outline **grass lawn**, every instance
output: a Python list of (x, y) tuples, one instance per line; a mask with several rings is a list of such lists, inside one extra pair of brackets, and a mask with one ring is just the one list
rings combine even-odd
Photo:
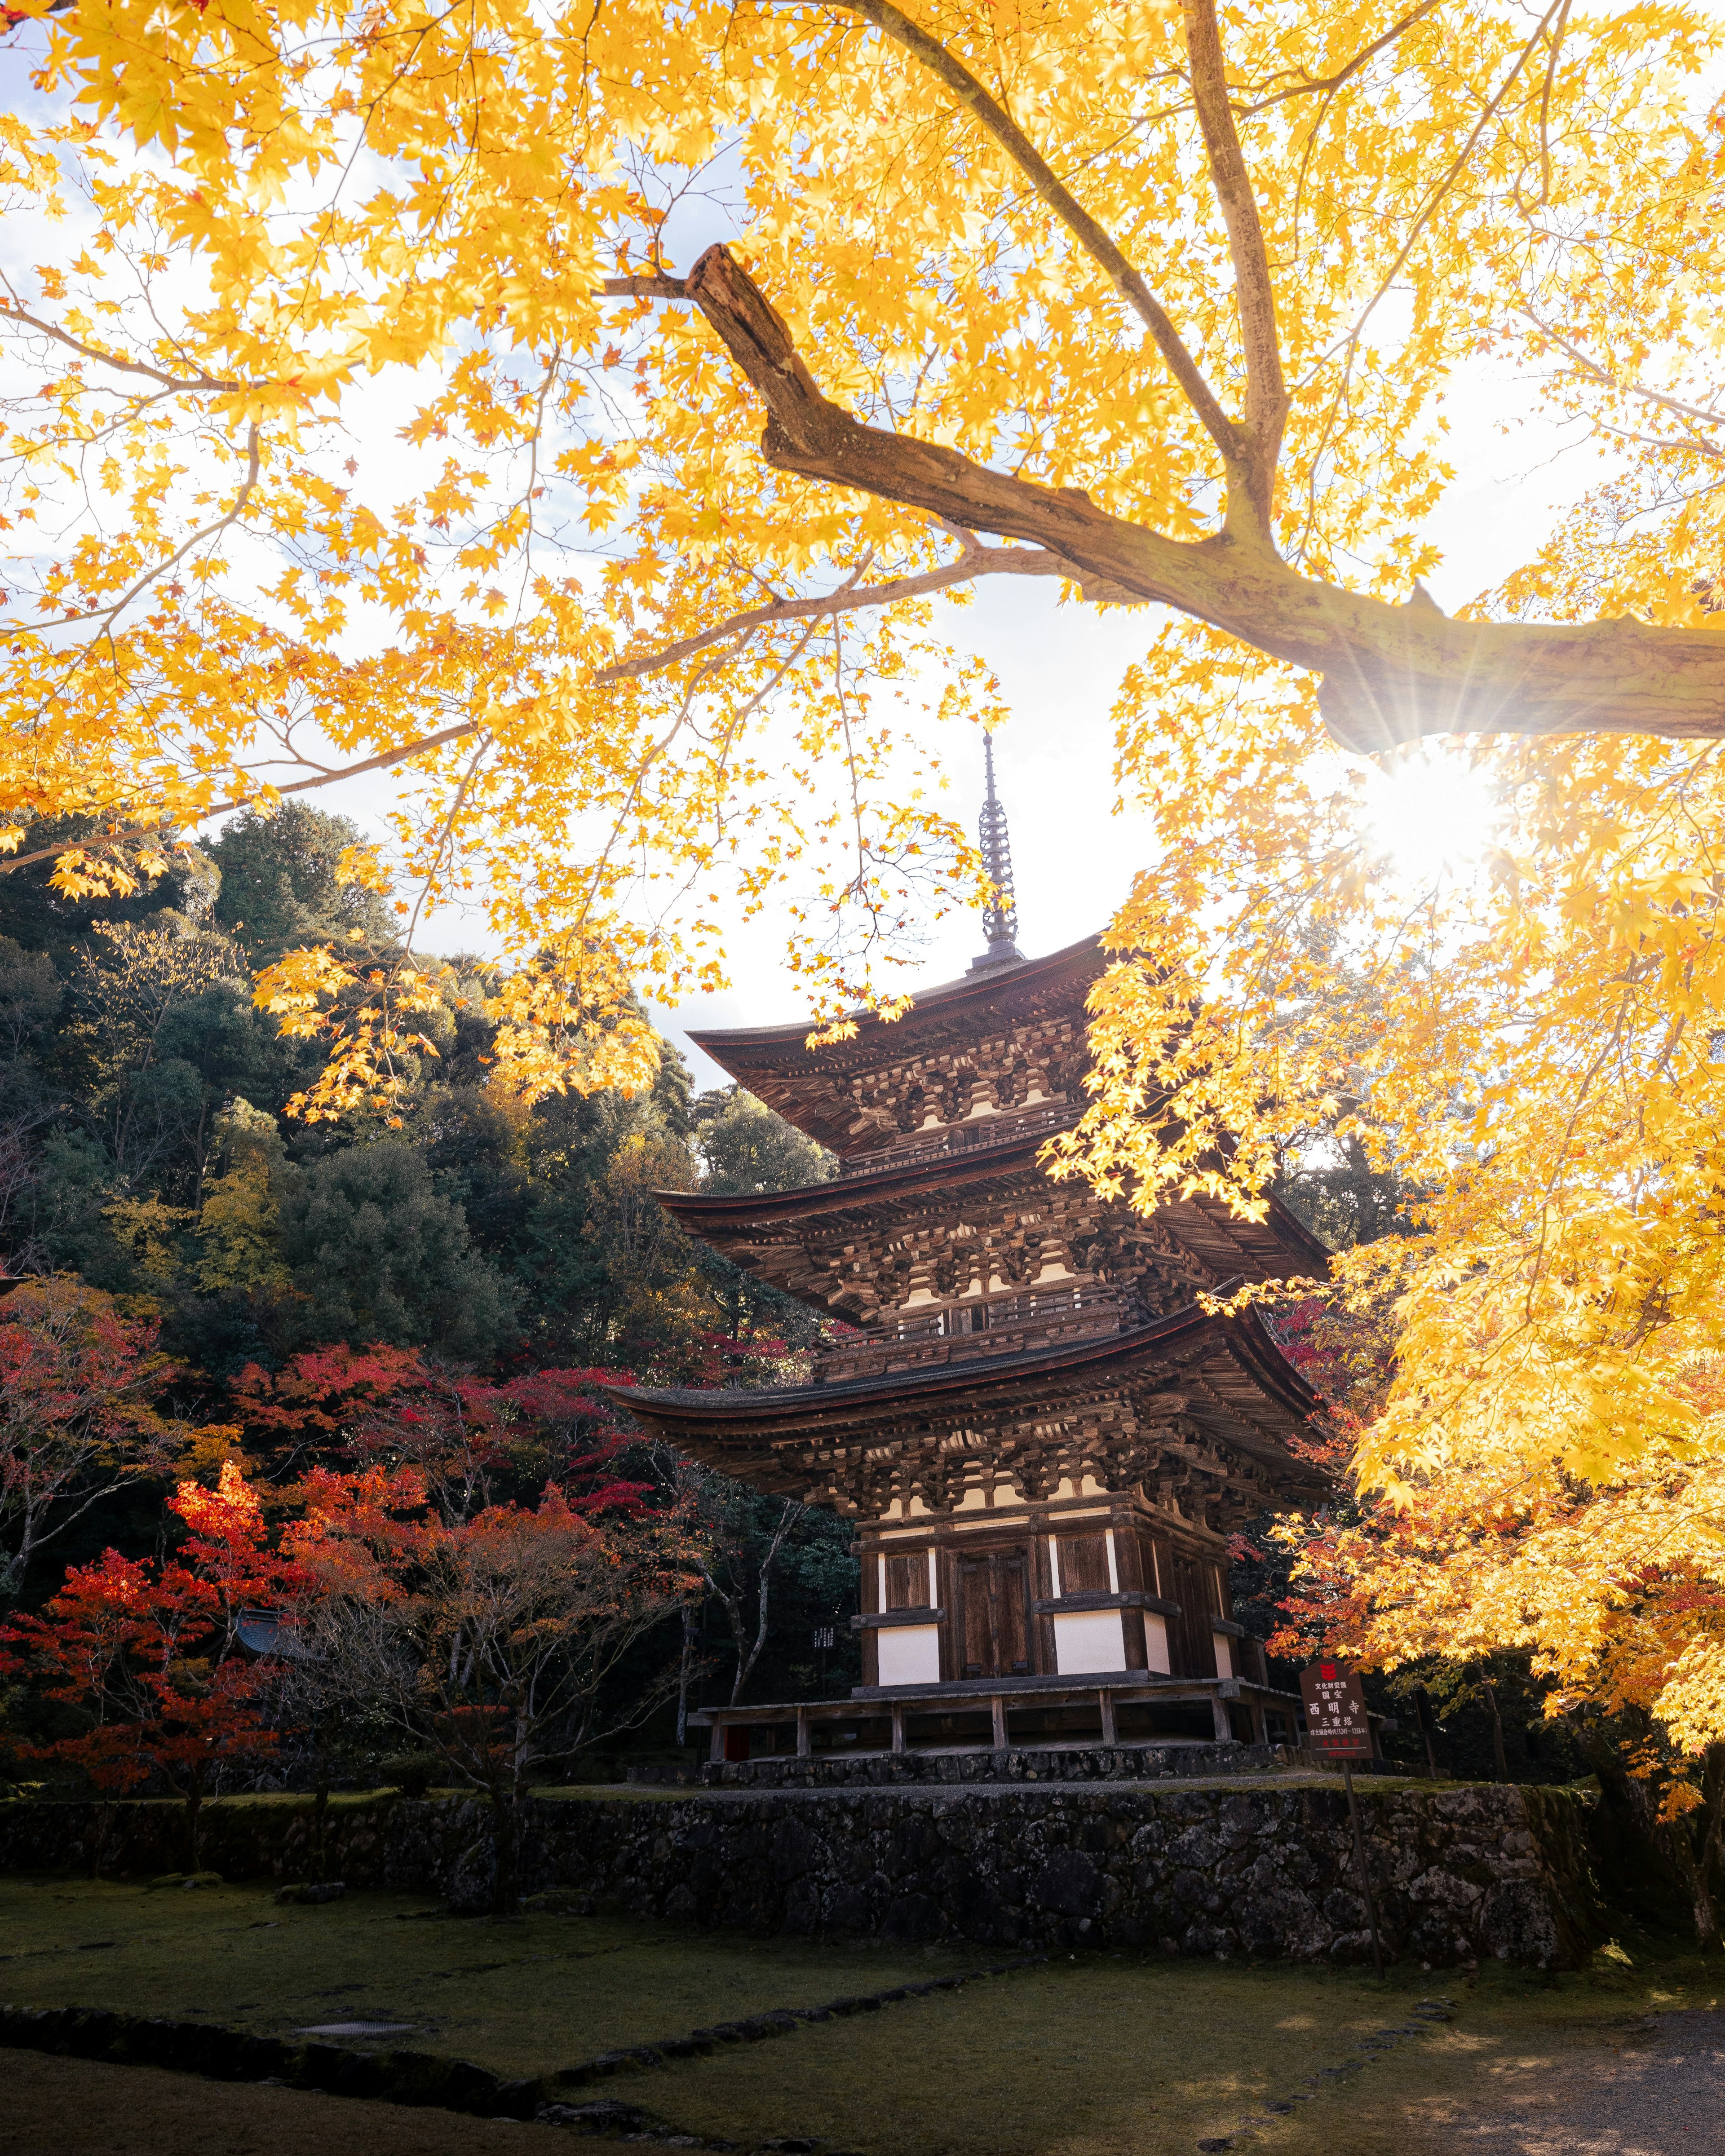
[[(1639, 2040), (1647, 2015), (1713, 2005), (1725, 1991), (1725, 1965), (1694, 1959), (1626, 1971), (1610, 1964), (1553, 1981), (1521, 1972), (1392, 1972), (1381, 1987), (1367, 1972), (1097, 1956), (1065, 1960), (856, 2021), (819, 2025), (791, 2040), (606, 2082), (604, 2092), (636, 2102), (694, 2133), (750, 2142), (791, 2133), (884, 2156), (1165, 2156), (1250, 2128), (1250, 2145), (1294, 2155), (1407, 2156), (1412, 2149), (1453, 2152), (1466, 2118), (1517, 2103), (1545, 2079), (1562, 2079), (1565, 2052)], [(1434, 1995), (1456, 2002), (1452, 2021), (1428, 2024), (1411, 2010)], [(1378, 2036), (1414, 2025), (1411, 2037)]]
[(425, 1895), (361, 1894), (320, 1907), (280, 1907), (261, 1886), (157, 1889), (69, 1878), (0, 1876), (0, 2003), (23, 2005), (74, 2005), (210, 2021), (277, 2037), (316, 2025), (357, 2020), (408, 2024), (415, 2033), (388, 2041), (468, 2059), (506, 2076), (536, 2076), (624, 2045), (667, 2038), (774, 2008), (810, 2005), (999, 1959), (976, 1948), (933, 1950), (715, 1937), (647, 1924), (531, 1913), (505, 1922), (447, 1917)]
[[(739, 2144), (802, 2135), (870, 2156), (1173, 2156), (1224, 2136), (1291, 2156), (1425, 2156), (1466, 2145), (1472, 2123), (1564, 2086), (1570, 2062), (1640, 2041), (1647, 2015), (1717, 2005), (1725, 1968), (1635, 1935), (1632, 1967), (1602, 1955), (1576, 1975), (1396, 1970), (1381, 1988), (1367, 1972), (1090, 1954), (599, 2083), (572, 2098), (621, 2097), (685, 2133)], [(973, 1947), (924, 1950), (685, 1933), (650, 1924), (536, 1913), (505, 1923), (435, 1916), (424, 1897), (366, 1893), (322, 1908), (280, 1907), (258, 1887), (177, 1890), (16, 1876), (0, 1879), (0, 2001), (80, 2005), (209, 2020), (275, 2035), (346, 2020), (407, 2023), (413, 2032), (378, 2041), (459, 2055), (508, 2074), (539, 2075), (619, 2046), (650, 2041), (775, 2006), (803, 2006), (1005, 1958)], [(220, 2088), (166, 2074), (1, 2052), (0, 2156), (122, 2156), (132, 2147), (239, 2156), (250, 2148), (334, 2156), (386, 2156), (393, 2150), (562, 2146), (546, 2128), (513, 2128), (274, 2089)], [(1434, 1996), (1455, 2001), (1454, 2020), (1433, 2024), (1414, 2010)]]

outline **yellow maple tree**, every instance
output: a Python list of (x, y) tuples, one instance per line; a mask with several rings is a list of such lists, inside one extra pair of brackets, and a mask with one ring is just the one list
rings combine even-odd
[[(225, 0), (21, 0), (48, 119), (3, 123), (7, 210), (64, 238), (0, 314), (28, 388), (10, 405), (3, 788), (14, 865), (52, 853), (67, 880), (147, 873), (169, 834), (218, 810), (391, 767), (403, 777), (395, 841), (424, 909), (477, 893), (516, 970), (496, 1014), (525, 1087), (638, 1070), (650, 1040), (618, 1022), (626, 977), (671, 998), (717, 978), (716, 899), (790, 900), (791, 952), (821, 1019), (883, 987), (876, 964), (927, 880), (939, 903), (978, 864), (915, 768), (927, 732), (893, 705), (935, 672), (949, 714), (999, 716), (987, 668), (950, 644), (932, 603), (1005, 576), (1053, 581), (1070, 605), (1158, 608), (1118, 706), (1122, 781), (1154, 816), (1158, 852), (1109, 932), (1121, 960), (1096, 994), (1099, 1094), (1066, 1161), (1146, 1204), (1191, 1180), (1258, 1204), (1291, 1129), (1360, 1140), (1420, 1194), (1416, 1235), (1348, 1255), (1334, 1292), (1397, 1306), (1398, 1371), (1358, 1453), (1362, 1478), (1407, 1507), (1478, 1481), (1610, 1491), (1715, 1441), (1688, 1373), (1719, 1297), (1718, 745), (1725, 724), (1709, 281), (1719, 144), (1693, 87), (1717, 59), (1717, 24), (1698, 8), (1317, 0), (1248, 11), (1204, 0), (696, 0), (681, 8)], [(1616, 459), (1540, 561), (1458, 619), (1426, 596), (1447, 385), (1490, 349), (1545, 368), (1551, 397)], [(1376, 860), (1360, 814), (1363, 759), (1468, 734), (1496, 797), (1497, 842), (1481, 874), (1412, 897)], [(328, 952), (290, 954), (259, 990), (295, 1024), (345, 1026), (328, 1101), (362, 1096), (412, 1009), (411, 974), (361, 984)], [(1716, 1700), (1681, 1687), (1686, 1645), (1648, 1701), (1693, 1746), (1725, 1735)], [(367, 430), (385, 390), (413, 408), (386, 456)]]

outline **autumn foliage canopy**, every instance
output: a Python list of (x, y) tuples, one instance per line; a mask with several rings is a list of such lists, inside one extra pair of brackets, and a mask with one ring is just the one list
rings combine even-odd
[[(1584, 1687), (1633, 1683), (1686, 1746), (1722, 1739), (1718, 1382), (1725, 945), (1719, 927), (1725, 434), (1712, 386), (1721, 131), (1696, 89), (1717, 73), (1717, 22), (1699, 9), (1325, 0), (1222, 13), (1210, 2), (799, 0), (475, 9), (23, 0), (17, 38), (38, 57), (44, 121), (3, 123), (0, 188), (40, 241), (0, 321), (13, 349), (0, 777), (12, 864), (51, 857), (68, 888), (146, 875), (173, 838), (215, 808), (394, 768), (407, 924), (472, 893), (513, 968), (493, 997), (501, 1072), (526, 1090), (639, 1078), (655, 1050), (624, 997), (630, 977), (668, 1001), (720, 978), (719, 898), (781, 903), (817, 1017), (875, 993), (897, 929), (974, 878), (975, 857), (927, 793), (916, 705), (993, 722), (997, 692), (936, 601), (1001, 577), (1048, 581), (1076, 638), (1091, 606), (1144, 607), (1143, 649), (1116, 703), (1122, 793), (1149, 820), (1145, 872), (1108, 931), (1120, 961), (1096, 994), (1098, 1093), (1066, 1165), (1147, 1203), (1197, 1182), (1253, 1207), (1291, 1147), (1356, 1137), (1409, 1192), (1415, 1232), (1348, 1254), (1332, 1293), (1395, 1317), (1394, 1376), (1356, 1443), (1356, 1472), (1409, 1527), (1383, 1609), (1342, 1632), (1389, 1657), (1486, 1627)], [(1533, 560), (1451, 618), (1429, 598), (1448, 397), (1480, 362), (1522, 377), (1600, 457), (1598, 480)], [(257, 990), (283, 1024), (330, 1040), (309, 1113), (388, 1100), (426, 977), (328, 945), (280, 957)], [(1363, 816), (1368, 762), (1459, 735), (1491, 803), (1491, 835), (1466, 872), (1410, 892)], [(367, 424), (397, 398), (398, 439)]]

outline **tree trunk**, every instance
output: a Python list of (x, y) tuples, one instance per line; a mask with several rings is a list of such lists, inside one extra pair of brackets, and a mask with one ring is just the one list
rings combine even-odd
[(519, 1902), (517, 1846), (518, 1810), (514, 1791), (495, 1784), (491, 1793), (494, 1817), (495, 1866), (491, 1909), (493, 1917), (510, 1917), (518, 1912)]
[(788, 1499), (783, 1502), (780, 1518), (761, 1564), (758, 1578), (757, 1623), (753, 1643), (745, 1660), (740, 1606), (732, 1620), (737, 1640), (737, 1665), (731, 1704), (739, 1704), (742, 1690), (763, 1649), (769, 1626), (770, 1580), (773, 1568), (788, 1532), (807, 1508), (802, 1502)]
[(326, 1734), (320, 1731), (317, 1748), (317, 1776), (315, 1787), (311, 1840), (311, 1875), (314, 1883), (322, 1883), (326, 1878), (326, 1825), (331, 1790), (329, 1767), (331, 1746)]
[(1703, 1801), (1699, 1808), (1670, 1822), (1665, 1830), (1688, 1892), (1698, 1944), (1703, 1951), (1721, 1945), (1721, 1930), (1712, 1892), (1713, 1876), (1720, 1858), (1722, 1830), (1725, 1829), (1725, 1745), (1714, 1745), (1705, 1754), (1702, 1778)]
[(1703, 1805), (1673, 1820), (1661, 1820), (1650, 1780), (1627, 1774), (1617, 1748), (1599, 1726), (1581, 1720), (1577, 1726), (1584, 1748), (1600, 1780), (1604, 1807), (1620, 1834), (1626, 1833), (1643, 1860), (1651, 1859), (1655, 1879), (1642, 1877), (1633, 1883), (1638, 1904), (1649, 1899), (1649, 1887), (1663, 1887), (1682, 1898), (1694, 1922), (1698, 1944), (1704, 1949), (1721, 1943), (1721, 1932), (1712, 1887), (1725, 1828), (1725, 1744), (1710, 1748), (1702, 1774)]
[(194, 1781), (188, 1789), (186, 1799), (186, 1822), (187, 1871), (194, 1873), (200, 1868), (201, 1815), (203, 1792), (201, 1781)]
[(682, 1611), (682, 1650), (680, 1666), (676, 1727), (676, 1744), (680, 1750), (686, 1743), (689, 1694), (691, 1682), (697, 1613), (696, 1605), (685, 1601)]
[(1495, 1686), (1490, 1679), (1482, 1681), (1482, 1688), (1491, 1719), (1495, 1777), (1499, 1784), (1507, 1783), (1510, 1779), (1507, 1768), (1502, 1724), (1496, 1697)]
[(119, 1808), (116, 1800), (109, 1799), (99, 1803), (95, 1809), (95, 1836), (91, 1861), (91, 1876), (93, 1879), (100, 1879)]

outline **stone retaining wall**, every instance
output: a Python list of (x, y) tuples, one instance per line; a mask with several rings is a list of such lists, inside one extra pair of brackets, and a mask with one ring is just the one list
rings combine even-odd
[[(1181, 1743), (927, 1750), (865, 1753), (854, 1757), (828, 1750), (802, 1758), (786, 1753), (742, 1761), (704, 1763), (698, 1778), (707, 1787), (736, 1789), (897, 1786), (908, 1784), (1038, 1784), (1215, 1779), (1222, 1775), (1259, 1774), (1288, 1770), (1324, 1772), (1330, 1763), (1315, 1750), (1293, 1746)], [(1407, 1769), (1375, 1759), (1354, 1763), (1355, 1775), (1406, 1776)], [(685, 1774), (654, 1775), (655, 1779), (692, 1779)]]
[[(1345, 1797), (1339, 1787), (1113, 1785), (864, 1789), (543, 1798), (527, 1805), (520, 1854), (523, 1892), (564, 1888), (581, 1907), (762, 1933), (829, 1933), (914, 1941), (963, 1939), (1004, 1948), (1123, 1947), (1187, 1954), (1360, 1961), (1370, 1954)], [(1543, 1968), (1574, 1964), (1597, 1935), (1585, 1800), (1564, 1792), (1510, 1786), (1378, 1785), (1358, 1789), (1379, 1922), (1388, 1951), (1439, 1967), (1481, 1958)], [(331, 1810), (327, 1830), (331, 1874), (350, 1883), (438, 1892), (465, 1911), (485, 1907), (490, 1862), (488, 1814), (471, 1799), (378, 1798)], [(307, 1876), (311, 1800), (234, 1799), (207, 1805), (201, 1861), (229, 1878)], [(0, 1866), (14, 1869), (88, 1868), (96, 1830), (95, 1806), (21, 1801), (0, 1805)], [(136, 1875), (169, 1871), (182, 1861), (177, 1807), (149, 1802), (117, 1806), (108, 1867)]]

